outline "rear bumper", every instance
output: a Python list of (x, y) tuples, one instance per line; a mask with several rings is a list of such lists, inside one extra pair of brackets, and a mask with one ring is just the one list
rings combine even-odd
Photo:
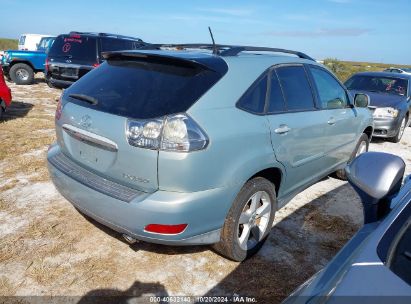
[(51, 77), (47, 77), (46, 80), (48, 83), (55, 87), (60, 88), (67, 88), (73, 84), (75, 82), (73, 81), (63, 80), (55, 79)]
[(398, 129), (399, 129), (402, 117), (398, 116), (400, 117), (398, 117), (394, 119), (389, 119), (374, 118), (374, 128), (373, 137), (388, 138), (396, 136)]
[[(227, 213), (236, 194), (237, 189), (229, 188), (221, 188), (189, 193), (162, 191), (157, 191), (151, 194), (142, 192), (129, 202), (120, 200), (96, 190), (70, 177), (58, 169), (50, 162), (50, 158), (61, 152), (58, 146), (53, 146), (48, 152), (48, 166), (51, 178), (59, 192), (79, 210), (99, 222), (118, 232), (126, 234), (136, 239), (154, 243), (176, 245), (193, 245), (217, 243), (220, 239), (220, 233)], [(164, 224), (168, 225), (179, 224), (188, 224), (187, 228), (180, 234), (169, 235), (146, 232), (144, 228), (149, 224)]]

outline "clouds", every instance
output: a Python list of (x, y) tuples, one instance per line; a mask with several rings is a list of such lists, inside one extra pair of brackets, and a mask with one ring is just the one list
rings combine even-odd
[(270, 31), (262, 34), (270, 36), (287, 37), (357, 37), (372, 32), (372, 29), (362, 28), (337, 28), (333, 29), (322, 29), (307, 31), (309, 30), (292, 30)]

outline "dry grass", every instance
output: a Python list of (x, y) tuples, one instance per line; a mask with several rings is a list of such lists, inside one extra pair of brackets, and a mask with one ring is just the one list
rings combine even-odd
[(8, 278), (0, 276), (0, 294), (3, 295), (12, 296), (16, 293), (17, 287), (14, 283), (13, 285)]

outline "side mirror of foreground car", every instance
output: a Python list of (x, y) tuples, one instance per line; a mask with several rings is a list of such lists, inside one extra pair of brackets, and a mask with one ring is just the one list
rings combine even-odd
[(368, 95), (360, 93), (356, 93), (354, 99), (354, 104), (356, 107), (365, 108), (369, 106), (370, 102), (370, 97)]
[(360, 197), (363, 205), (364, 217), (364, 224), (377, 221), (384, 217), (389, 212), (391, 201), (400, 190), (405, 169), (405, 162), (399, 157), (391, 154), (376, 152), (368, 152), (360, 155), (351, 162), (346, 168), (347, 177), (349, 182)]

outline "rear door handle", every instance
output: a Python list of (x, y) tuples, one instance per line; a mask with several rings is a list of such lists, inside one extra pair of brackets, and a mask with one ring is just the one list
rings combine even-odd
[(330, 119), (326, 122), (330, 125), (334, 125), (336, 122), (336, 121), (334, 117), (333, 117), (329, 118)]
[(285, 134), (289, 132), (291, 130), (287, 125), (283, 124), (281, 125), (276, 129), (274, 131), (275, 133), (280, 134)]

